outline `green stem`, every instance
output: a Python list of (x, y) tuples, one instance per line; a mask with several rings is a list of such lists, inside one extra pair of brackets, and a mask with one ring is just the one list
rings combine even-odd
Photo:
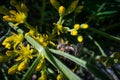
[(42, 3), (42, 9), (41, 18), (41, 22), (40, 26), (41, 28), (44, 23), (44, 16), (45, 12), (44, 14), (45, 10), (45, 0), (43, 0)]
[(61, 24), (62, 22), (63, 17), (60, 16), (59, 20), (58, 20), (57, 24)]

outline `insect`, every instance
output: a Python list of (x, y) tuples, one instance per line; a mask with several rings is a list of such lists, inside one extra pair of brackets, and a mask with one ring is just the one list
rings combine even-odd
[[(62, 40), (64, 39), (60, 39), (58, 40), (58, 44), (57, 48), (60, 50), (65, 52), (74, 56), (79, 57), (82, 49), (83, 43), (77, 43), (77, 45), (71, 45), (66, 41)], [(74, 68), (76, 64), (72, 61), (64, 57), (61, 58), (61, 59), (64, 64), (65, 64), (70, 68)]]

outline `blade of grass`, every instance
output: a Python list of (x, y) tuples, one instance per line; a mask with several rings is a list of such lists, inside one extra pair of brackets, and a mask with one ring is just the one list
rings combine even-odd
[(94, 29), (95, 28), (91, 28), (87, 29), (89, 30), (100, 35), (109, 39), (117, 42), (120, 43), (120, 38), (118, 37), (113, 36), (102, 31)]
[(30, 77), (34, 71), (36, 67), (40, 60), (40, 54), (44, 53), (44, 48), (37, 42), (31, 37), (27, 35), (25, 37), (28, 42), (38, 50), (39, 54), (39, 55), (35, 60), (28, 70), (24, 75), (22, 79), (23, 80), (29, 80)]
[(35, 70), (35, 69), (38, 64), (40, 60), (40, 59), (39, 55), (35, 60), (27, 71), (23, 76), (21, 80), (29, 80), (30, 79), (32, 74)]
[(103, 57), (104, 55), (106, 57), (107, 56), (102, 48), (97, 41), (93, 39), (91, 35), (87, 34), (89, 38), (93, 41), (94, 41), (94, 43), (99, 49)]
[(117, 11), (107, 11), (103, 12), (100, 12), (96, 14), (98, 16), (103, 15), (107, 15), (117, 13)]
[(109, 76), (96, 67), (95, 64), (91, 64), (81, 59), (75, 57), (67, 53), (60, 51), (52, 49), (49, 49), (52, 53), (60, 55), (65, 57), (73, 61), (79, 65), (85, 68), (91, 72), (93, 73), (91, 74), (93, 74), (97, 77), (103, 80), (110, 80)]
[(66, 75), (69, 80), (82, 80), (76, 75), (68, 68), (54, 56), (51, 54), (50, 53), (46, 48), (46, 52), (48, 53), (45, 53), (45, 56), (48, 61), (56, 67), (65, 75)]
[(65, 57), (73, 61), (79, 65), (85, 68), (86, 68), (86, 64), (87, 62), (81, 59), (77, 58), (76, 57), (64, 52), (58, 50), (50, 49), (49, 49), (51, 52)]
[(25, 32), (23, 30), (13, 24), (14, 23), (9, 22), (8, 25), (13, 29), (19, 33), (23, 34)]

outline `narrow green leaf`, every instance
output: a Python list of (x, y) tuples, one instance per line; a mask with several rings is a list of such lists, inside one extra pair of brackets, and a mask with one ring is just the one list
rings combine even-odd
[(29, 80), (30, 77), (34, 71), (36, 67), (40, 60), (40, 54), (43, 54), (45, 50), (44, 49), (42, 46), (31, 37), (26, 35), (25, 37), (27, 41), (31, 44), (33, 45), (31, 46), (33, 46), (38, 50), (39, 54), (39, 55), (31, 66), (25, 74), (22, 79), (23, 80)]
[(117, 13), (117, 11), (107, 11), (103, 12), (99, 12), (95, 15), (99, 16), (102, 15), (107, 15)]
[(7, 15), (9, 12), (9, 10), (4, 6), (0, 6), (0, 14), (2, 14)]
[(60, 6), (59, 2), (56, 0), (50, 0), (51, 5), (56, 9), (58, 10)]
[(89, 38), (93, 41), (94, 41), (94, 43), (98, 48), (100, 51), (103, 57), (104, 55), (106, 58), (107, 55), (106, 54), (102, 48), (97, 41), (94, 40), (91, 35), (87, 34)]
[(65, 57), (73, 61), (79, 65), (87, 69), (86, 66), (86, 64), (87, 62), (83, 60), (69, 54), (62, 51), (55, 50), (53, 49), (49, 49), (51, 52)]
[(38, 64), (40, 60), (40, 57), (38, 56), (30, 67), (27, 71), (23, 76), (21, 80), (29, 80), (30, 79), (32, 74), (35, 70), (35, 69)]
[(78, 64), (79, 65), (85, 68), (91, 72), (93, 73), (91, 74), (93, 74), (97, 77), (103, 80), (110, 80), (108, 76), (108, 75), (101, 71), (101, 69), (98, 69), (98, 68), (93, 65), (95, 64), (91, 65), (93, 64), (87, 64), (89, 63), (83, 60), (78, 58), (77, 58), (67, 53), (60, 51), (52, 49), (49, 49), (51, 52), (62, 56), (66, 57), (71, 60)]
[(75, 10), (77, 5), (79, 1), (80, 0), (74, 0), (69, 6), (66, 11), (65, 14), (66, 15), (70, 14), (71, 13)]
[(95, 28), (89, 28), (89, 30), (100, 35), (109, 39), (120, 43), (120, 38), (118, 37), (113, 36), (102, 31), (94, 29)]
[(45, 53), (45, 56), (47, 60), (57, 68), (65, 75), (66, 75), (69, 80), (82, 80), (76, 75), (68, 68), (54, 56), (51, 54), (50, 53), (47, 49), (46, 51), (48, 53)]

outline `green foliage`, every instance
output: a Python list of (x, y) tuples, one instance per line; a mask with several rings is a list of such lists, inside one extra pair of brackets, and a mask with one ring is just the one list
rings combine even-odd
[[(0, 73), (3, 80), (9, 80), (13, 79), (20, 80), (74, 80), (91, 80), (89, 79), (96, 80), (120, 80), (120, 69), (118, 68), (120, 61), (120, 49), (119, 51), (120, 36), (119, 29), (120, 21), (119, 16), (120, 18), (120, 4), (119, 0), (110, 1), (108, 0), (68, 0), (70, 1), (64, 0), (48, 0), (50, 1), (42, 0), (24, 0), (20, 1), (16, 0), (12, 0), (8, 1), (3, 3), (5, 4), (0, 5), (0, 50)], [(38, 72), (36, 69), (37, 66), (40, 66), (40, 70)], [(36, 76), (37, 78), (33, 77)]]

